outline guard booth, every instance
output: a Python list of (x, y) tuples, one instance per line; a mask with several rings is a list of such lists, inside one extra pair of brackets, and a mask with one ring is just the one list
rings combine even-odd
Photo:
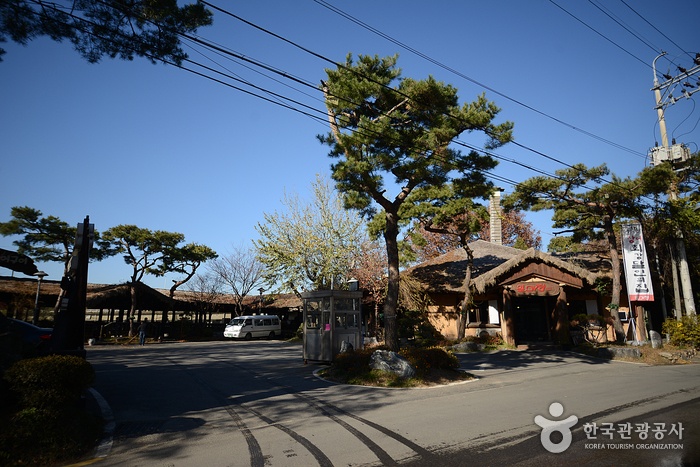
[(343, 342), (349, 342), (354, 349), (360, 349), (362, 345), (362, 330), (361, 305), (362, 291), (329, 290), (302, 293), (304, 326), (303, 341), (303, 356), (305, 364), (308, 360), (326, 362), (331, 362), (340, 351)]

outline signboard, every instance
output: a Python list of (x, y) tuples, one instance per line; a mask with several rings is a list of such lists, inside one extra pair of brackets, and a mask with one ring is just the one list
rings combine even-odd
[(25, 255), (15, 252), (3, 249), (0, 249), (0, 266), (10, 269), (17, 272), (21, 272), (27, 275), (32, 275), (38, 271), (37, 267), (34, 263), (32, 259)]
[(654, 297), (651, 279), (651, 275), (644, 244), (642, 232), (641, 224), (637, 223), (622, 224), (622, 235), (623, 259), (627, 288), (630, 302), (635, 301), (653, 301)]
[(528, 282), (520, 282), (516, 283), (511, 286), (517, 297), (518, 296), (557, 296), (560, 292), (560, 287), (554, 283), (543, 281), (530, 281)]

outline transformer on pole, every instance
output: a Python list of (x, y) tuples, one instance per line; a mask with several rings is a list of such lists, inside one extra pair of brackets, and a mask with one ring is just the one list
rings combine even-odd
[[(675, 140), (669, 145), (664, 113), (667, 106), (674, 104), (683, 97), (689, 98), (696, 92), (700, 90), (700, 81), (697, 86), (690, 83), (689, 78), (700, 71), (700, 54), (696, 54), (694, 61), (695, 66), (689, 69), (678, 67), (679, 74), (674, 77), (669, 74), (662, 75), (666, 81), (660, 84), (656, 69), (656, 61), (667, 53), (663, 52), (654, 59), (652, 67), (654, 75), (654, 85), (651, 90), (654, 92), (662, 142), (661, 148), (657, 145), (651, 149), (649, 155), (652, 167), (668, 162), (674, 170), (683, 168), (690, 159), (690, 152), (687, 146), (680, 144), (676, 144)], [(675, 241), (678, 258), (678, 267), (684, 307), (687, 315), (695, 315), (696, 311), (685, 246), (682, 232), (677, 229)], [(661, 91), (671, 88), (673, 86), (680, 86), (682, 97), (675, 97), (670, 93), (663, 98)], [(669, 188), (669, 198), (674, 201), (678, 196), (675, 184)], [(680, 319), (682, 311), (676, 309), (676, 318)], [(674, 258), (674, 274), (676, 268)], [(676, 303), (680, 302), (677, 296)]]

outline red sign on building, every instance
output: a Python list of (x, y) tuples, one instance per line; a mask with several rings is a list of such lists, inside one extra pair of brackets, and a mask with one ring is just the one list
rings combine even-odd
[(511, 287), (515, 292), (516, 296), (555, 296), (559, 295), (560, 291), (559, 285), (550, 282), (542, 281), (533, 281), (529, 282), (519, 282), (512, 285)]

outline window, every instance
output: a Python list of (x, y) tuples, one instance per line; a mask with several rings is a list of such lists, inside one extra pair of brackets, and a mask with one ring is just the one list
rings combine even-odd
[(488, 300), (488, 310), (489, 324), (500, 324), (500, 315), (498, 309), (498, 304), (497, 300)]
[(315, 313), (311, 313), (307, 314), (306, 327), (308, 329), (320, 329), (320, 313), (316, 312)]
[(469, 314), (469, 323), (498, 324), (500, 323), (500, 315), (498, 309), (498, 300), (489, 300), (476, 303), (468, 312)]
[(265, 319), (264, 318), (263, 323), (265, 326), (270, 326), (272, 324), (271, 319)]

